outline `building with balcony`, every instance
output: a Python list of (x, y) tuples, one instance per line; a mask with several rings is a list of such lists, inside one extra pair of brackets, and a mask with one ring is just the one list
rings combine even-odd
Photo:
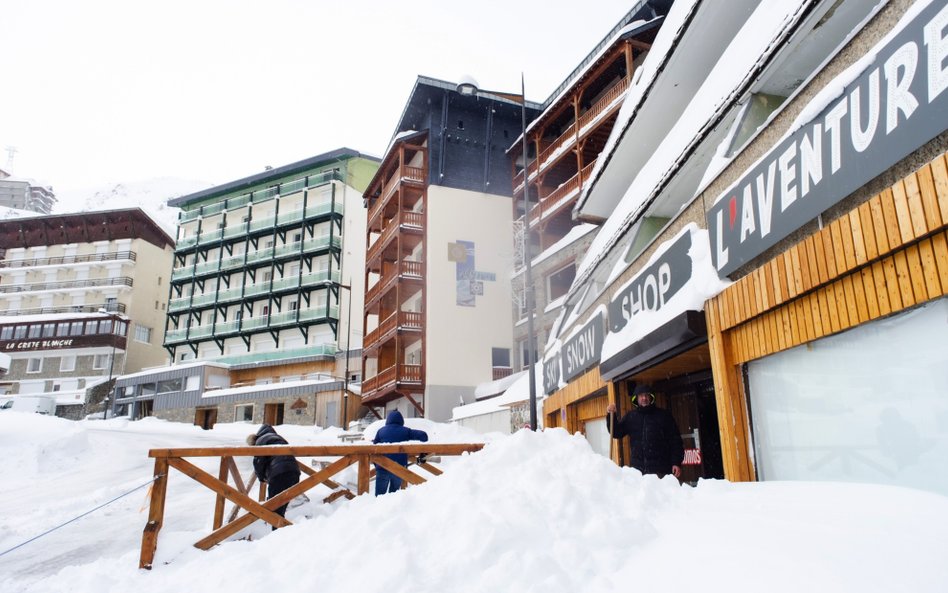
[(44, 187), (31, 180), (14, 177), (7, 175), (0, 175), (0, 206), (21, 210), (32, 211), (49, 215), (56, 200), (52, 187)]
[[(377, 159), (343, 148), (168, 201), (169, 205), (181, 208), (170, 288), (165, 346), (175, 364), (210, 360), (231, 370), (227, 385), (258, 385), (299, 380), (316, 372), (339, 378), (337, 412), (332, 423), (341, 425), (348, 412), (343, 413), (342, 386), (346, 368), (358, 380), (362, 335), (357, 323), (350, 328), (351, 311), (362, 311), (365, 221), (361, 194), (379, 166)], [(178, 420), (183, 408), (193, 415), (194, 404), (158, 396), (133, 416), (152, 411), (157, 415)], [(130, 404), (130, 397), (119, 398), (119, 405)], [(279, 400), (289, 408), (295, 400)], [(230, 408), (218, 417), (232, 417)]]
[(108, 391), (110, 377), (166, 362), (166, 355), (162, 347), (165, 294), (173, 251), (173, 240), (139, 208), (26, 218), (0, 222), (0, 346), (0, 350), (12, 356), (10, 370), (0, 387), (7, 394), (55, 394), (60, 415), (77, 418), (97, 407)]
[[(404, 415), (446, 420), (459, 401), (473, 401), (475, 387), (501, 373), (510, 373), (511, 325), (509, 316), (510, 276), (513, 266), (510, 190), (512, 174), (503, 150), (521, 133), (521, 97), (489, 92), (461, 94), (454, 83), (419, 76), (404, 109), (391, 144), (364, 195), (367, 212), (363, 364), (362, 401), (381, 417), (386, 409), (400, 409)], [(536, 104), (527, 104), (531, 117), (537, 113)]]
[[(522, 246), (524, 232), (528, 234), (531, 257), (535, 258), (532, 272), (534, 289), (535, 331), (534, 357), (546, 342), (576, 273), (577, 260), (582, 258), (604, 217), (573, 217), (573, 211), (615, 124), (621, 106), (638, 68), (644, 60), (671, 4), (670, 0), (639, 1), (589, 53), (542, 105), (542, 112), (527, 128), (527, 178), (529, 216), (526, 230), (524, 219), (524, 155), (520, 139), (510, 145), (508, 151), (514, 175), (513, 217), (517, 220), (515, 243)], [(526, 363), (528, 350), (526, 292), (523, 258), (518, 256), (514, 287), (514, 369), (522, 369)]]

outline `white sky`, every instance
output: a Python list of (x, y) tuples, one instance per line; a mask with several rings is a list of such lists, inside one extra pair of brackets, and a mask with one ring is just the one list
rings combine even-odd
[(482, 88), (518, 92), (523, 70), (529, 99), (542, 102), (633, 4), (632, 0), (598, 0), (584, 11), (583, 5), (559, 0), (516, 2), (489, 0), (477, 2), (362, 0), (347, 2), (211, 0), (144, 3), (121, 0), (4, 0), (0, 9), (0, 76), (4, 89), (0, 102), (0, 168), (6, 169), (8, 145), (18, 148), (11, 172), (54, 187), (59, 192), (162, 177), (221, 183), (344, 146), (379, 156), (387, 144), (418, 73), (453, 81), (465, 73), (475, 77)]

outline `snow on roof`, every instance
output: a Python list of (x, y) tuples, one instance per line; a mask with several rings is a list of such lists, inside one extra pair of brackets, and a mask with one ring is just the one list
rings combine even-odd
[(65, 313), (47, 314), (25, 315), (0, 316), (0, 324), (32, 323), (35, 322), (53, 322), (65, 320), (72, 320), (98, 318), (110, 318), (113, 314), (96, 312), (94, 313)]
[(195, 367), (206, 366), (224, 369), (228, 369), (230, 365), (222, 363), (210, 361), (192, 361), (166, 366), (149, 368), (141, 371), (120, 376), (118, 380), (125, 380), (174, 371), (189, 369)]
[(573, 227), (565, 236), (535, 257), (532, 261), (532, 265), (535, 266), (556, 254), (563, 249), (571, 245), (586, 235), (598, 229), (598, 225), (584, 223)]
[(481, 383), (475, 387), (475, 399), (481, 399), (487, 396), (502, 393), (526, 371), (522, 371), (490, 382)]
[(585, 282), (587, 277), (612, 250), (628, 229), (677, 170), (689, 153), (689, 149), (702, 139), (703, 133), (723, 107), (733, 102), (733, 96), (768, 50), (794, 20), (800, 17), (800, 0), (789, 2), (785, 0), (764, 0), (749, 17), (731, 43), (724, 52), (674, 126), (652, 153), (646, 164), (640, 170), (590, 246), (586, 256), (578, 266), (575, 286)]
[[(505, 410), (511, 406), (529, 400), (529, 374), (525, 371), (515, 374), (515, 379), (502, 395), (492, 398), (453, 408), (451, 422), (461, 419)], [(536, 384), (536, 394), (538, 407), (544, 398), (542, 392), (542, 372), (543, 364), (540, 360), (534, 364), (534, 372)]]

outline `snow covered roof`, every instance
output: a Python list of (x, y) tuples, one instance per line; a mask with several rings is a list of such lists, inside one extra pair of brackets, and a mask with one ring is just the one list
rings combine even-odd
[(75, 320), (101, 318), (110, 318), (114, 315), (107, 313), (66, 313), (48, 314), (0, 316), (0, 324), (9, 324), (42, 322), (54, 322), (66, 320)]
[(475, 399), (479, 400), (485, 397), (502, 393), (512, 385), (525, 371), (521, 371), (491, 382), (482, 383), (476, 386), (475, 391)]
[[(711, 68), (698, 90), (688, 96), (691, 100), (657, 146), (653, 146), (643, 165), (638, 170), (592, 244), (586, 256), (578, 267), (574, 288), (585, 284), (593, 271), (603, 262), (626, 232), (651, 204), (711, 130), (726, 107), (734, 103), (737, 95), (743, 92), (753, 75), (778, 47), (790, 28), (802, 18), (807, 0), (763, 0), (749, 13), (734, 8), (741, 3), (725, 3), (732, 9), (725, 24), (737, 22), (741, 26), (716, 61), (717, 66)], [(711, 5), (703, 0), (689, 28), (694, 32), (690, 37), (707, 35), (707, 28), (699, 15), (708, 14), (700, 8)], [(706, 167), (693, 167), (687, 172), (694, 178), (695, 187), (700, 182)], [(677, 50), (707, 51), (706, 47), (682, 46)], [(627, 143), (642, 143), (642, 137), (629, 135)], [(649, 100), (664, 102), (664, 98), (652, 93)], [(714, 3), (714, 10), (721, 13), (722, 5)], [(685, 199), (690, 200), (693, 194), (688, 194)], [(682, 53), (683, 60), (689, 58)]]
[(343, 383), (338, 378), (328, 378), (326, 379), (312, 380), (290, 381), (261, 385), (253, 385), (229, 388), (205, 390), (202, 396), (203, 398), (220, 397), (253, 393), (260, 396), (274, 394), (283, 391), (293, 390), (298, 388), (313, 387), (330, 383)]

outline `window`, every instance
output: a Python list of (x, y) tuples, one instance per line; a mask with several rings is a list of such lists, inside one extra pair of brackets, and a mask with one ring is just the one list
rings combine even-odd
[(99, 322), (98, 333), (103, 334), (107, 334), (111, 333), (112, 327), (112, 320), (103, 320)]
[(139, 324), (135, 324), (134, 339), (136, 341), (144, 343), (151, 343), (152, 328), (144, 326)]
[(69, 323), (58, 323), (57, 326), (57, 330), (56, 335), (61, 337), (69, 335)]
[(38, 373), (41, 371), (42, 363), (42, 358), (29, 358), (27, 365), (27, 373)]
[(302, 239), (302, 233), (295, 233), (293, 236), (293, 242), (296, 243), (300, 242)]
[(299, 306), (297, 301), (290, 301), (289, 304), (289, 311), (293, 311), (297, 310)]
[(492, 349), (492, 366), (497, 367), (510, 367), (510, 348), (496, 348), (496, 347)]
[(75, 370), (76, 362), (76, 356), (67, 356), (62, 356), (60, 366), (60, 371), (65, 372), (70, 372)]
[(14, 339), (22, 339), (26, 337), (27, 330), (27, 326), (16, 326), (14, 332)]
[(70, 335), (75, 336), (82, 335), (83, 327), (83, 322), (73, 322), (70, 326)]
[(12, 339), (13, 335), (13, 326), (7, 326), (0, 329), (0, 340), (8, 340)]
[(183, 381), (181, 377), (176, 379), (172, 379), (159, 381), (157, 385), (158, 394), (172, 393), (181, 391), (183, 386)]
[(106, 354), (98, 354), (93, 356), (93, 369), (99, 370), (107, 368), (109, 365), (110, 359), (110, 355)]
[(42, 337), (46, 338), (54, 336), (55, 330), (55, 324), (47, 323), (42, 326)]
[(547, 287), (548, 301), (551, 302), (567, 294), (567, 293), (575, 278), (576, 272), (576, 267), (574, 262), (557, 271), (550, 274), (547, 278)]
[[(113, 312), (117, 311), (118, 307), (117, 308), (118, 303), (116, 297), (108, 297), (104, 300), (106, 305), (105, 308), (107, 311)], [(159, 286), (161, 281), (159, 276)]]
[[(529, 361), (527, 359), (528, 352), (527, 341), (523, 340), (518, 343), (518, 348), (520, 356), (520, 360), (521, 370), (526, 369)], [(533, 342), (533, 357), (532, 361), (536, 364), (537, 358), (536, 340), (534, 337)]]
[(86, 335), (93, 335), (99, 332), (99, 321), (88, 321), (86, 325), (85, 331)]
[(242, 404), (235, 406), (235, 422), (247, 422), (249, 423), (253, 421), (254, 408), (254, 404)]
[(28, 336), (30, 338), (39, 338), (41, 334), (42, 326), (38, 325), (29, 325)]

